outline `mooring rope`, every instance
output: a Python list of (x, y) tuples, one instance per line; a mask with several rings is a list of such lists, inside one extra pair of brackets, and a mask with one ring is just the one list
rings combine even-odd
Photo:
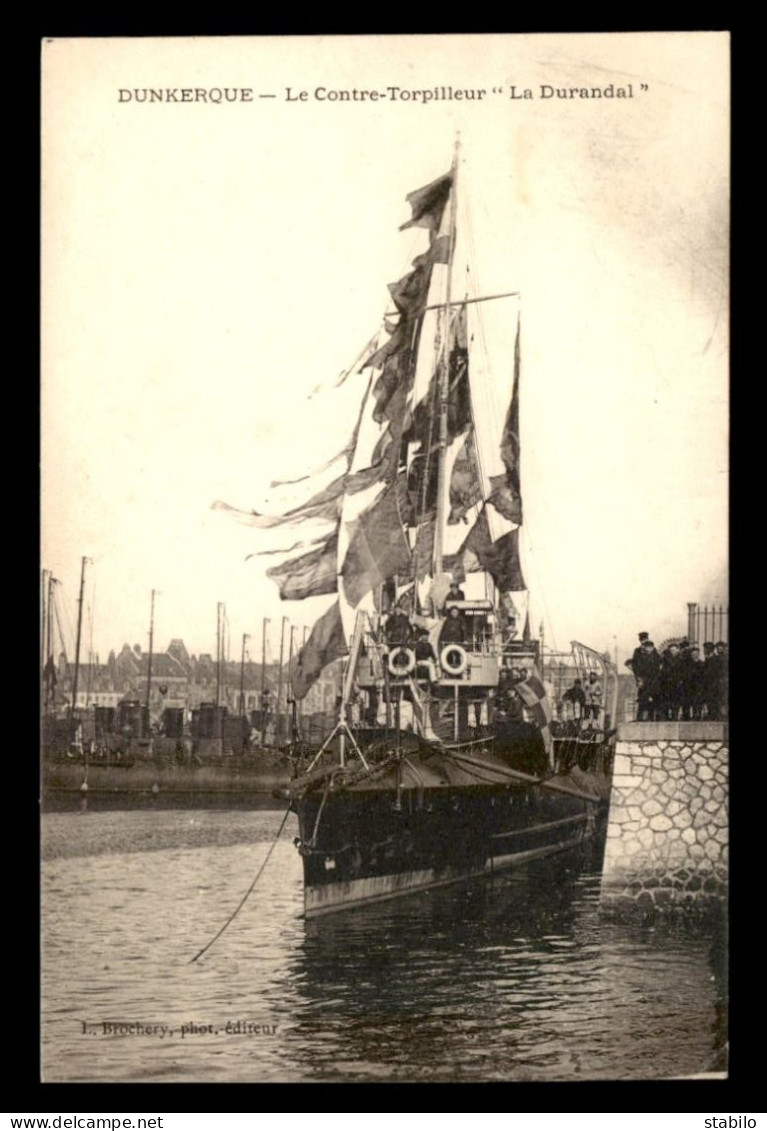
[(190, 960), (190, 964), (196, 962), (218, 940), (240, 911), (254, 889), (264, 870), (279, 839), (291, 810), (289, 805), (284, 814), (279, 828), (267, 854), (249, 888), (236, 908), (213, 938)]

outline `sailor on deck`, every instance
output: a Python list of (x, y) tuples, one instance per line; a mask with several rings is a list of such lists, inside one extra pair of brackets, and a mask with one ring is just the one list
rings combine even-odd
[(411, 629), (410, 621), (406, 613), (401, 609), (395, 608), (388, 616), (384, 629), (385, 636), (388, 644), (393, 646), (406, 644), (410, 635)]
[(598, 725), (600, 718), (603, 695), (603, 686), (595, 671), (589, 672), (589, 679), (585, 686), (584, 691), (586, 702), (584, 712), (584, 719), (593, 719)]
[(445, 602), (443, 612), (447, 613), (455, 601), (465, 601), (465, 593), (456, 580), (451, 580)]
[(416, 679), (427, 677), (430, 682), (435, 682), (437, 678), (437, 657), (429, 640), (427, 631), (422, 628), (414, 627), (407, 646), (412, 649), (415, 655), (416, 664), (415, 673)]
[(451, 643), (464, 644), (467, 637), (467, 629), (466, 620), (461, 611), (457, 606), (453, 605), (449, 610), (447, 618), (440, 633), (440, 646)]

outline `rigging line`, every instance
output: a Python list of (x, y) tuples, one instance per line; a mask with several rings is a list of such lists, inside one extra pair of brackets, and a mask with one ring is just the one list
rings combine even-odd
[(88, 607), (89, 623), (89, 655), (88, 678), (86, 690), (86, 708), (89, 704), (92, 687), (92, 681), (95, 674), (93, 670), (94, 666), (93, 637), (94, 632), (95, 610), (96, 584), (94, 575), (92, 586), (91, 601)]
[[(446, 306), (452, 307), (459, 307), (468, 304), (474, 305), (479, 303), (493, 301), (499, 299), (511, 297), (519, 297), (522, 291), (513, 291), (509, 292), (502, 292), (491, 295), (483, 296), (478, 296), (470, 298), (455, 299), (448, 303), (428, 304), (417, 308), (414, 314), (416, 318), (427, 311), (436, 310), (444, 310)], [(385, 312), (385, 317), (401, 316), (401, 312), (394, 310)], [(467, 269), (467, 273), (471, 276), (470, 270)]]
[(58, 605), (54, 603), (54, 612), (59, 634), (60, 647), (64, 657), (65, 670), (68, 677), (70, 673), (70, 667), (67, 655), (65, 638), (62, 629)]
[[(67, 636), (70, 642), (74, 640), (75, 633), (67, 605), (66, 603), (63, 603), (63, 615), (67, 632)], [(59, 620), (60, 632), (61, 630), (61, 623)], [(64, 639), (62, 633), (62, 644)]]
[(240, 911), (254, 889), (264, 870), (279, 839), (291, 810), (290, 804), (284, 814), (279, 828), (262, 864), (247, 891), (236, 908), (213, 938), (190, 960), (190, 964), (195, 962), (212, 947), (225, 931)]
[(471, 357), (469, 347), (468, 324), (465, 328), (467, 339), (467, 355), (468, 359), (467, 368), (467, 378), (469, 389), (468, 403), (471, 420), (473, 447), (479, 478), (480, 500), (473, 505), (478, 508), (475, 523), (479, 518), (481, 511), (480, 503), (485, 494), (484, 487), (485, 482), (482, 455), (481, 454), (474, 402), (474, 389), (471, 379)]
[[(538, 583), (538, 588), (544, 608), (544, 614), (548, 622), (552, 640), (554, 647), (554, 651), (558, 652), (559, 648), (557, 642), (553, 623), (546, 599), (545, 588), (542, 584), (542, 578), (533, 549), (529, 533), (529, 522), (519, 528), (523, 533), (523, 537), (533, 565)], [(527, 615), (529, 616), (529, 597)]]

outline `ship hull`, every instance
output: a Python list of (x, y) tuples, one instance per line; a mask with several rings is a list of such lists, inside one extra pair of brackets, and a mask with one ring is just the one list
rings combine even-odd
[(289, 780), (289, 767), (277, 764), (230, 758), (208, 763), (179, 765), (146, 760), (112, 765), (71, 759), (44, 760), (42, 770), (43, 797), (47, 800), (59, 795), (118, 796), (128, 795), (154, 797), (158, 795), (171, 797), (197, 795), (246, 798), (253, 794), (271, 795), (275, 789), (285, 786)]
[(525, 865), (532, 861), (578, 848), (595, 835), (600, 804), (594, 800), (537, 786), (394, 791), (366, 789), (324, 796), (313, 794), (294, 803), (300, 826), (300, 849), (304, 863), (305, 913), (307, 918), (400, 897)]

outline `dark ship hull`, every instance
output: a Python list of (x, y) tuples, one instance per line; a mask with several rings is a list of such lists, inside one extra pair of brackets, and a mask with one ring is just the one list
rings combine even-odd
[(313, 917), (338, 910), (373, 903), (482, 876), (580, 847), (598, 834), (600, 813), (605, 812), (606, 777), (577, 770), (540, 777), (513, 769), (508, 756), (488, 746), (471, 753), (424, 747), (387, 755), (381, 763), (371, 763), (367, 773), (356, 766), (315, 772), (313, 781), (297, 779), (289, 789), (299, 821), (299, 850), (303, 859), (306, 917)]
[(145, 797), (212, 796), (246, 798), (254, 794), (271, 795), (274, 789), (288, 783), (290, 771), (286, 759), (253, 757), (246, 759), (230, 757), (198, 764), (176, 764), (170, 761), (126, 760), (111, 764), (90, 760), (86, 764), (82, 756), (64, 757), (45, 759), (42, 769), (43, 800), (48, 801), (60, 796), (120, 797), (125, 796)]

